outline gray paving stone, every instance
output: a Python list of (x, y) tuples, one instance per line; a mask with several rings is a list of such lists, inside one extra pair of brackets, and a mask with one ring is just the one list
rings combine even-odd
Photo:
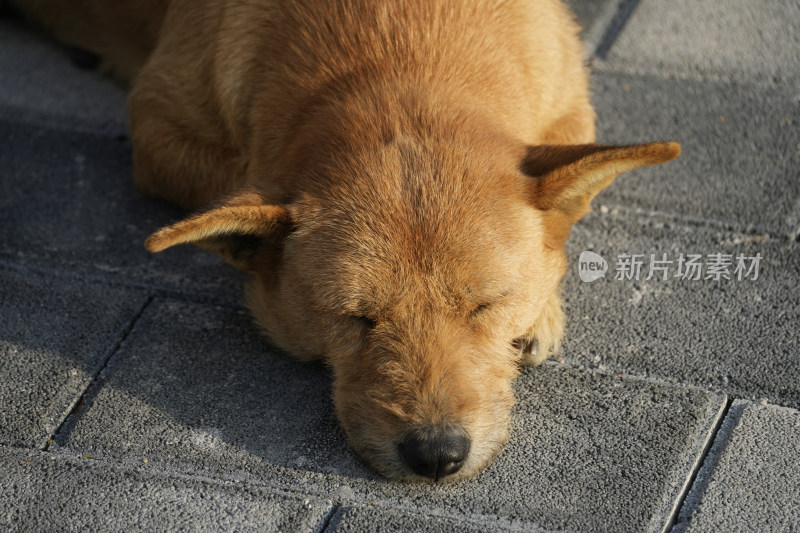
[(621, 176), (601, 197), (605, 204), (662, 212), (785, 234), (795, 234), (800, 226), (800, 102), (795, 88), (786, 87), (754, 89), (746, 86), (721, 83), (669, 80), (661, 78), (610, 73), (596, 73), (593, 79), (593, 99), (598, 115), (598, 140), (607, 144), (644, 142), (654, 140), (676, 140), (682, 143), (683, 153), (676, 161)]
[[(563, 355), (567, 360), (660, 378), (728, 392), (739, 397), (768, 398), (775, 403), (795, 407), (800, 406), (800, 344), (797, 334), (800, 329), (800, 248), (796, 242), (741, 234), (699, 225), (686, 225), (663, 217), (643, 217), (611, 211), (604, 215), (601, 211), (604, 196), (599, 196), (596, 211), (575, 227), (568, 248), (571, 263), (564, 286), (568, 323)], [(676, 278), (679, 254), (701, 254), (703, 264), (708, 262), (708, 254), (732, 254), (731, 280), (704, 279), (709, 273), (704, 268), (701, 280)], [(580, 254), (585, 250), (593, 250), (609, 262), (606, 278), (589, 283), (581, 282), (578, 272)], [(644, 265), (639, 280), (617, 279), (620, 254), (643, 254)], [(761, 253), (758, 279), (735, 280), (735, 257), (741, 253), (748, 257)], [(660, 260), (667, 254), (669, 279), (663, 280), (661, 271), (648, 280), (651, 253)]]
[(126, 129), (125, 107), (126, 91), (108, 78), (92, 71), (82, 70), (72, 64), (63, 49), (22, 25), (19, 20), (6, 18), (0, 13), (0, 75), (0, 117), (44, 123), (60, 123), (69, 122), (74, 128), (82, 127), (115, 134), (123, 134)]
[(182, 217), (185, 212), (145, 197), (134, 188), (124, 114), (126, 91), (101, 74), (74, 68), (63, 49), (25, 26), (17, 19), (4, 18), (0, 12), (0, 120), (0, 227), (0, 257), (16, 261), (23, 259), (58, 269), (63, 265), (80, 266), (118, 276), (126, 283), (140, 284), (149, 282), (161, 288), (181, 288), (193, 293), (203, 290), (236, 302), (240, 293), (240, 278), (213, 255), (187, 246), (155, 257), (143, 250), (143, 242), (149, 233)]
[(344, 475), (371, 475), (348, 450), (331, 405), (328, 373), (322, 365), (299, 362), (272, 348), (262, 336), (247, 311), (158, 300), (143, 315), (115, 358), (109, 363), (110, 373), (100, 379), (101, 387), (96, 397), (87, 399), (80, 421), (62, 443), (101, 457), (107, 451), (123, 451), (150, 457), (163, 457), (198, 464), (212, 462), (239, 467), (241, 463), (264, 462), (288, 467), (321, 466), (328, 472)]
[(413, 485), (389, 482), (363, 467), (349, 450), (331, 408), (328, 374), (322, 365), (298, 363), (272, 350), (258, 335), (246, 315), (209, 307), (166, 302), (150, 307), (112, 361), (97, 390), (58, 441), (58, 449), (103, 458), (142, 457), (233, 479), (257, 478), (290, 489), (298, 487), (342, 501), (364, 504), (370, 501), (385, 507), (421, 507), (419, 512), (500, 526), (535, 526), (553, 529), (627, 531), (659, 530), (665, 523), (723, 405), (723, 397), (695, 390), (594, 373), (555, 364), (526, 371), (517, 383), (518, 402), (512, 440), (494, 463), (473, 480), (447, 485)]
[(608, 55), (609, 67), (636, 72), (646, 72), (700, 78), (718, 78), (782, 84), (796, 87), (800, 78), (800, 0), (764, 0), (757, 2), (746, 0), (723, 0), (700, 2), (689, 0), (641, 0)]
[(238, 300), (241, 290), (239, 277), (217, 257), (192, 246), (179, 247), (159, 255), (152, 255), (144, 249), (143, 242), (151, 232), (184, 216), (182, 211), (144, 196), (133, 185), (129, 142), (124, 138), (95, 133), (56, 129), (24, 123), (0, 120), (0, 213), (0, 255), (15, 261), (30, 259), (55, 265), (83, 265), (116, 277), (121, 283), (148, 282), (152, 285), (182, 288), (190, 292), (213, 292)]
[(11, 531), (263, 531), (320, 531), (332, 509), (331, 501), (287, 495), (258, 486), (224, 483), (155, 471), (151, 468), (137, 468), (110, 465), (93, 460), (0, 448), (0, 523)]
[(456, 518), (422, 514), (391, 508), (372, 506), (367, 505), (341, 508), (332, 519), (327, 531), (342, 533), (371, 531), (375, 533), (416, 531), (423, 532), (430, 531), (460, 533), (481, 533), (486, 531), (490, 528), (495, 531), (502, 530), (495, 525), (490, 525), (484, 522), (467, 522)]
[(145, 303), (147, 295), (98, 285), (69, 283), (35, 276), (19, 276), (0, 271), (0, 444), (35, 447), (43, 447), (64, 419)]
[(800, 530), (800, 414), (797, 410), (770, 406), (763, 406), (742, 401), (735, 401), (729, 412), (681, 513), (681, 521), (674, 527), (674, 532), (783, 532)]

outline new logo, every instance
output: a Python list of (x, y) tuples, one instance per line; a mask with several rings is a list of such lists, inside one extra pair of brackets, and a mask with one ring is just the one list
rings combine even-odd
[(598, 254), (590, 251), (583, 251), (579, 258), (579, 276), (582, 281), (588, 283), (604, 277), (608, 269), (608, 264), (604, 258)]

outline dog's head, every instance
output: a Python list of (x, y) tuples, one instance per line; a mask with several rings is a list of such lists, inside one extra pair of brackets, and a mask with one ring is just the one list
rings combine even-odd
[(373, 149), (328, 156), (298, 188), (299, 192), (284, 204), (268, 204), (257, 190), (242, 192), (215, 208), (156, 232), (146, 244), (154, 252), (187, 241), (215, 251), (253, 276), (246, 295), (255, 317), (276, 344), (300, 358), (324, 357), (334, 370), (334, 405), (353, 447), (370, 465), (389, 477), (404, 479), (454, 479), (471, 476), (487, 464), (507, 440), (513, 399), (511, 384), (521, 362), (519, 339), (531, 343), (535, 325), (558, 298), (558, 285), (567, 268), (563, 246), (572, 224), (587, 212), (590, 200), (620, 172), (673, 159), (681, 150), (675, 142), (613, 148), (599, 145), (457, 149), (429, 141), (399, 137)]

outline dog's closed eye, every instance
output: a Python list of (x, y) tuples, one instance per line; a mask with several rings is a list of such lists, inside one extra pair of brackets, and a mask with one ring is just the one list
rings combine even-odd
[(468, 316), (471, 318), (477, 317), (477, 316), (486, 311), (492, 306), (488, 303), (484, 303), (479, 305), (469, 312)]

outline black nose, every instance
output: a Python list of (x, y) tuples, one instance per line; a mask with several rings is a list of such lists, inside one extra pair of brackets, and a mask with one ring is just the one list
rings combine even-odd
[(468, 455), (470, 447), (470, 440), (461, 430), (451, 428), (408, 433), (398, 446), (400, 456), (404, 463), (416, 474), (438, 480), (455, 473), (462, 467)]

